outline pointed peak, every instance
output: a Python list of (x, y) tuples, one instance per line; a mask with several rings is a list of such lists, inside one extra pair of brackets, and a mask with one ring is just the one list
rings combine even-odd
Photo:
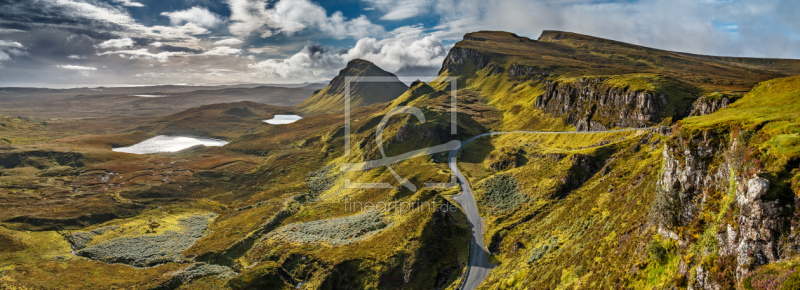
[(435, 91), (435, 89), (428, 84), (420, 80), (417, 80), (413, 82), (409, 88), (412, 94), (417, 95), (417, 96), (431, 93)]

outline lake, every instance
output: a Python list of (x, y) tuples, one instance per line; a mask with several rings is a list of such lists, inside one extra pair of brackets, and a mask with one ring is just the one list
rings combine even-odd
[(210, 147), (223, 146), (229, 143), (225, 141), (208, 138), (187, 137), (177, 136), (171, 136), (159, 135), (128, 147), (121, 147), (112, 149), (113, 151), (118, 152), (137, 154), (147, 154), (169, 152), (177, 152), (198, 145), (202, 145)]
[(128, 95), (131, 96), (139, 97), (150, 98), (159, 98), (168, 97), (168, 95), (156, 95), (144, 94), (141, 94), (137, 95)]
[(293, 123), (303, 118), (297, 115), (274, 115), (273, 119), (265, 120), (263, 122), (274, 125), (287, 124)]

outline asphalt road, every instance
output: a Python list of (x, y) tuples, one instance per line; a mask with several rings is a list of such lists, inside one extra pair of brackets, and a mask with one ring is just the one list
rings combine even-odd
[(462, 188), (462, 192), (454, 196), (454, 200), (460, 204), (469, 221), (471, 229), (471, 240), (467, 273), (462, 285), (461, 289), (471, 290), (477, 288), (489, 275), (494, 265), (489, 262), (489, 254), (483, 243), (483, 221), (478, 211), (477, 204), (468, 181), (458, 169), (456, 157), (458, 151), (469, 143), (479, 138), (492, 135), (516, 133), (543, 134), (588, 134), (646, 130), (651, 130), (659, 127), (652, 127), (650, 128), (637, 128), (603, 131), (540, 132), (534, 131), (523, 131), (493, 132), (481, 134), (462, 142), (458, 148), (450, 151), (449, 156), (449, 167), (455, 175)]

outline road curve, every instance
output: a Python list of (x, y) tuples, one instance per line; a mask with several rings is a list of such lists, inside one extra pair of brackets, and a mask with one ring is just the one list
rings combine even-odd
[(456, 149), (450, 151), (448, 161), (449, 167), (462, 187), (461, 193), (454, 196), (454, 200), (459, 203), (468, 219), (471, 230), (471, 241), (469, 249), (469, 258), (466, 276), (462, 282), (461, 289), (471, 290), (477, 288), (488, 276), (491, 270), (494, 266), (489, 261), (489, 254), (483, 243), (483, 222), (478, 211), (477, 204), (468, 181), (458, 169), (456, 157), (458, 151), (469, 143), (479, 138), (492, 135), (516, 133), (539, 134), (584, 134), (607, 133), (629, 131), (650, 130), (659, 128), (661, 127), (649, 127), (647, 128), (637, 128), (601, 131), (519, 131), (493, 132), (481, 134), (461, 142), (461, 146)]

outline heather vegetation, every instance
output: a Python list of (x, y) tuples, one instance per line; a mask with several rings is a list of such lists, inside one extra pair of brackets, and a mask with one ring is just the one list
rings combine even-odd
[(384, 220), (379, 212), (370, 211), (350, 216), (288, 225), (271, 232), (269, 237), (296, 243), (321, 243), (340, 246), (352, 243), (365, 238), (389, 226)]
[[(140, 267), (146, 267), (171, 262), (177, 262), (182, 252), (192, 246), (197, 240), (203, 236), (210, 222), (215, 215), (195, 215), (179, 219), (181, 230), (169, 230), (160, 234), (118, 238), (84, 248), (94, 233), (77, 233), (72, 235), (73, 242), (78, 242), (74, 246), (82, 249), (78, 251), (77, 255), (109, 263), (122, 263)], [(76, 235), (80, 237), (76, 240)]]
[(322, 193), (333, 187), (341, 178), (341, 173), (339, 173), (334, 169), (334, 165), (328, 165), (316, 171), (312, 172), (308, 174), (306, 180), (310, 195), (313, 199), (318, 196)]
[(480, 186), (483, 191), (482, 195), (479, 200), (486, 203), (486, 205), (494, 211), (500, 213), (504, 213), (515, 210), (520, 206), (529, 201), (528, 195), (520, 190), (520, 184), (514, 176), (507, 174), (499, 174), (484, 180)]

